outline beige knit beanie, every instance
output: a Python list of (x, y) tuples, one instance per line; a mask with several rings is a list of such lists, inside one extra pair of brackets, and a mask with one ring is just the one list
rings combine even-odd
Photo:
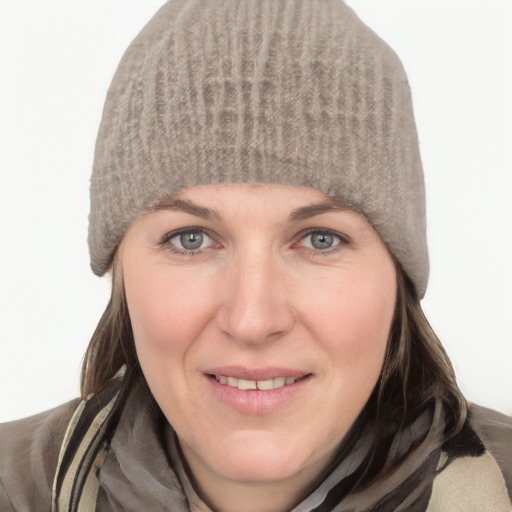
[(423, 175), (408, 83), (400, 62), (394, 52), (356, 17), (342, 0), (172, 0), (164, 5), (129, 46), (118, 68), (109, 89), (97, 141), (92, 179), (89, 242), (92, 270), (100, 276), (107, 271), (124, 233), (139, 215), (178, 190), (204, 184), (263, 183), (310, 187), (336, 198), (367, 217), (412, 280), (420, 297), (424, 296), (428, 275)]

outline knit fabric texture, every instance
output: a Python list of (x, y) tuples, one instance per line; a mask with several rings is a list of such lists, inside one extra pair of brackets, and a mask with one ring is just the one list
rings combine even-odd
[(428, 280), (424, 182), (409, 86), (403, 68), (395, 53), (340, 0), (171, 0), (158, 11), (128, 48), (116, 72), (108, 93), (96, 145), (92, 178), (89, 241), (92, 270), (100, 276), (107, 271), (123, 235), (138, 216), (172, 194), (197, 185), (243, 183), (277, 184), (313, 188), (339, 200), (368, 218), (415, 285), (418, 295), (423, 298)]

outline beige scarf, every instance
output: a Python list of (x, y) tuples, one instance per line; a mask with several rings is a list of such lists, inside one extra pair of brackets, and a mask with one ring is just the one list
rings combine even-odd
[[(120, 399), (121, 382), (112, 382), (110, 386), (80, 405), (69, 425), (61, 451), (58, 470), (55, 478), (53, 512), (86, 512), (96, 510), (142, 510), (184, 512), (211, 512), (191, 484), (177, 446), (174, 433), (142, 386), (134, 386), (125, 399)], [(377, 478), (363, 490), (341, 496), (344, 485), (350, 477), (365, 460), (374, 432), (368, 427), (348, 453), (310, 495), (294, 508), (292, 512), (309, 512), (422, 511), (426, 508), (441, 453), (443, 424), (440, 405), (433, 411), (425, 412), (408, 428), (399, 448), (402, 460), (395, 468), (387, 472), (385, 478)]]

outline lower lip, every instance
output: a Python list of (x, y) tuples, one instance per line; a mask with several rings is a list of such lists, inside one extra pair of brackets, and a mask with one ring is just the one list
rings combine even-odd
[(220, 402), (241, 413), (249, 415), (263, 415), (272, 413), (286, 406), (291, 402), (296, 399), (298, 394), (309, 384), (312, 376), (308, 375), (293, 383), (273, 390), (243, 390), (220, 383), (210, 376), (207, 376), (208, 383), (213, 394)]

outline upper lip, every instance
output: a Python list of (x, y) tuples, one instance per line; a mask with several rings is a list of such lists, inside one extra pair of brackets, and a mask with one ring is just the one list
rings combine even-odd
[(209, 375), (219, 375), (247, 380), (260, 381), (267, 380), (279, 377), (290, 377), (299, 378), (307, 375), (310, 373), (300, 370), (282, 367), (271, 367), (250, 369), (245, 367), (233, 366), (226, 366), (222, 367), (209, 368), (205, 373)]

